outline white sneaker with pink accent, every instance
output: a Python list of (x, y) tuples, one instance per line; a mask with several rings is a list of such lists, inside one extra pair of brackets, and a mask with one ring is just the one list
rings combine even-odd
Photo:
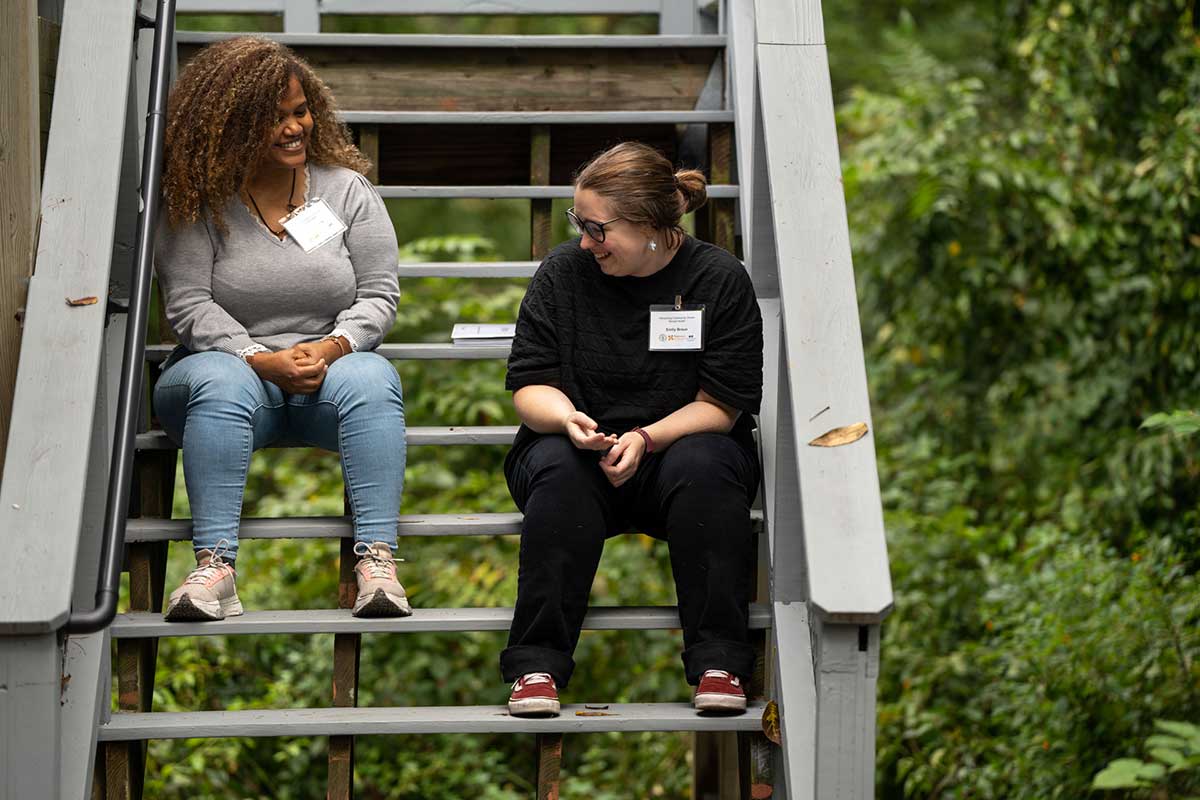
[(245, 613), (236, 591), (234, 567), (222, 558), (227, 551), (228, 541), (222, 539), (213, 550), (201, 550), (196, 552), (197, 566), (170, 596), (163, 616), (166, 621), (195, 621), (218, 620)]
[(412, 611), (404, 589), (397, 579), (395, 563), (403, 559), (394, 559), (388, 544), (357, 542), (353, 552), (360, 557), (355, 569), (358, 592), (352, 611), (353, 615), (359, 617), (396, 617), (412, 615)]

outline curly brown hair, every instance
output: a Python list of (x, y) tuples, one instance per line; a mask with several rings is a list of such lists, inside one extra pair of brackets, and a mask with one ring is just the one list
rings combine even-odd
[(365, 174), (372, 165), (352, 143), (349, 128), (338, 119), (333, 95), (304, 60), (286, 46), (264, 38), (245, 36), (210, 44), (195, 55), (181, 72), (170, 95), (165, 136), (165, 161), (162, 188), (167, 217), (172, 226), (196, 222), (207, 211), (219, 230), (225, 230), (222, 209), (230, 198), (238, 193), (270, 149), (270, 135), (278, 123), (278, 108), (292, 76), (300, 80), (314, 123), (306, 148), (309, 163), (342, 166)]

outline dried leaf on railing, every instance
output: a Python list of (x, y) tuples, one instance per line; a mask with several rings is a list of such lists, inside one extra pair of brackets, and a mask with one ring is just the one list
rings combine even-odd
[(780, 722), (778, 707), (777, 703), (772, 700), (767, 703), (762, 718), (762, 727), (765, 737), (777, 745), (781, 743)]
[(74, 299), (68, 298), (66, 300), (67, 305), (72, 307), (92, 305), (98, 303), (98, 297), (94, 296), (83, 297)]
[(867, 423), (860, 422), (854, 424), (833, 429), (809, 442), (809, 446), (828, 447), (836, 447), (854, 442), (865, 436), (868, 431)]

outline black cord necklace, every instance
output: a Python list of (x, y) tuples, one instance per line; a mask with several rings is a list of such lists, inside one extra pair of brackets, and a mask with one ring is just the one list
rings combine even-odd
[[(276, 231), (266, 221), (253, 196), (247, 187), (247, 195), (251, 202), (263, 225), (276, 237), (281, 238), (285, 235), (286, 230)], [(296, 182), (296, 169), (293, 167), (291, 187), (288, 200), (286, 207), (289, 212), (293, 211), (297, 207), (294, 203), (294, 193)]]

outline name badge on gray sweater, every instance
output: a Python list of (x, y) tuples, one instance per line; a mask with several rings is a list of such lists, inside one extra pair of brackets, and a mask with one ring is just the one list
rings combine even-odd
[(347, 230), (347, 226), (321, 198), (316, 198), (297, 208), (280, 221), (291, 237), (301, 246), (305, 253), (309, 253), (327, 243)]

